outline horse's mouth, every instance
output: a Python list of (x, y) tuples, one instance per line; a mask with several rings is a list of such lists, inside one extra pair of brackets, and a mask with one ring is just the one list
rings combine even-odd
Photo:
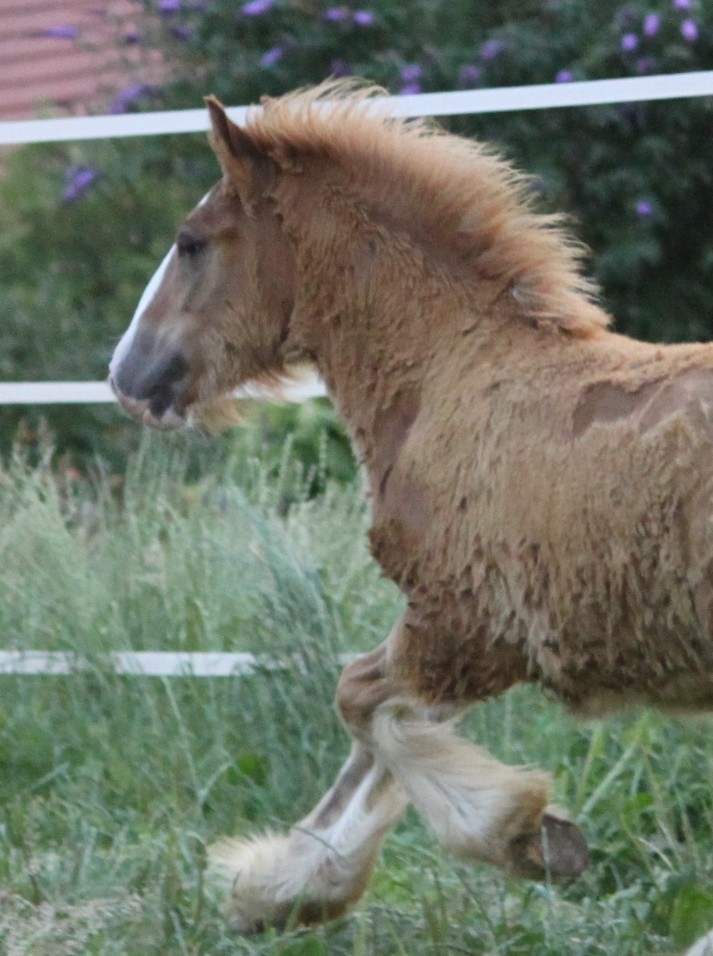
[(152, 428), (165, 431), (178, 429), (186, 425), (187, 418), (185, 410), (179, 410), (172, 404), (167, 403), (160, 394), (152, 398), (140, 399), (130, 397), (120, 391), (117, 387), (112, 376), (109, 376), (109, 383), (122, 408), (130, 417), (143, 424)]

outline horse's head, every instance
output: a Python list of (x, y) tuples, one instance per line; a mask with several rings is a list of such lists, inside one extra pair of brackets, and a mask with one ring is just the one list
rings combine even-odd
[(229, 120), (218, 101), (207, 99), (213, 129), (212, 144), (225, 175), (180, 226), (175, 243), (147, 287), (131, 323), (116, 348), (110, 364), (110, 382), (125, 411), (150, 426), (166, 429), (181, 426), (191, 412), (201, 416), (201, 410), (245, 381), (280, 372), (293, 298), (294, 256), (268, 194), (276, 172), (272, 161), (258, 150), (248, 135)]

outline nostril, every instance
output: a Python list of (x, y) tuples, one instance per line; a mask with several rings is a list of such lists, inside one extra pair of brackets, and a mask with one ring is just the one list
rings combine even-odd
[(149, 408), (153, 416), (160, 419), (170, 407), (175, 404), (176, 397), (173, 389), (169, 385), (157, 391), (150, 397)]
[(163, 353), (154, 348), (147, 350), (135, 348), (130, 350), (111, 375), (112, 387), (127, 397), (138, 400), (155, 401), (168, 407), (180, 381), (186, 376), (188, 365), (183, 355), (179, 352)]
[(180, 353), (175, 353), (170, 359), (166, 366), (164, 373), (164, 380), (170, 384), (174, 384), (181, 380), (186, 374), (188, 370), (188, 366), (184, 356)]

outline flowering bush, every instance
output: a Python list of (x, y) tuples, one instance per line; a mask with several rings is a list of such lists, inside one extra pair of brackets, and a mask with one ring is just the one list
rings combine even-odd
[[(179, 73), (167, 93), (173, 106), (196, 106), (201, 93), (211, 90), (229, 104), (245, 103), (334, 75), (362, 75), (400, 93), (582, 80), (713, 68), (713, 17), (709, 6), (695, 0), (558, 0), (528, 5), (507, 0), (497, 5), (474, 4), (468, 0), (388, 0), (370, 5), (286, 0), (215, 0), (198, 4), (183, 0), (162, 17), (164, 34), (181, 24), (187, 30), (185, 44), (170, 47)], [(707, 206), (713, 202), (713, 165), (707, 159), (713, 116), (711, 99), (543, 111), (453, 119), (452, 129), (491, 140), (533, 174), (544, 207), (568, 211), (578, 220), (577, 231), (596, 253), (592, 264), (620, 330), (659, 339), (699, 338), (713, 336), (713, 243), (708, 226)]]

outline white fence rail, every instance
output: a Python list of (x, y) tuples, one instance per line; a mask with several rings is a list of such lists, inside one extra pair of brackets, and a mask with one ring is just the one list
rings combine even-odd
[[(713, 95), (713, 70), (668, 75), (398, 96), (386, 99), (391, 114), (410, 117), (456, 115), (678, 99)], [(0, 145), (7, 145), (200, 132), (208, 129), (206, 110), (194, 109), (125, 115), (0, 122)], [(107, 663), (114, 673), (156, 677), (177, 676), (244, 676), (276, 665), (246, 653), (206, 652), (118, 652), (109, 656)], [(105, 382), (0, 382), (0, 404), (59, 404), (104, 403), (115, 401)], [(52, 675), (73, 674), (90, 666), (71, 653), (34, 651), (0, 651), (0, 675), (17, 674)], [(281, 397), (288, 401), (300, 401), (326, 394), (319, 379), (309, 377), (285, 386)], [(257, 389), (238, 389), (236, 398), (273, 398)], [(244, 122), (249, 107), (237, 107), (227, 110), (234, 122)]]
[[(89, 672), (100, 663), (106, 663), (108, 669), (118, 675), (153, 677), (183, 676), (190, 677), (242, 677), (269, 671), (300, 669), (299, 661), (296, 657), (292, 662), (275, 660), (245, 652), (176, 652), (130, 651), (115, 652), (91, 662), (72, 652), (20, 650), (0, 651), (0, 675), (19, 674), (25, 675), (60, 676)], [(346, 664), (355, 658), (355, 654), (342, 654), (338, 659), (340, 664)]]
[[(386, 104), (393, 115), (412, 117), (421, 116), (442, 116), (609, 104), (627, 102), (665, 100), (713, 95), (713, 71), (694, 71), (686, 73), (552, 84), (538, 84), (500, 88), (405, 95), (386, 98)], [(84, 140), (200, 132), (208, 129), (207, 111), (202, 108), (176, 111), (162, 111), (123, 115), (100, 116), (5, 122), (0, 123), (0, 145)], [(249, 106), (228, 108), (228, 115), (237, 123), (244, 123)]]
[[(71, 404), (96, 404), (117, 402), (107, 382), (51, 382), (10, 382), (0, 383), (0, 405)], [(278, 388), (262, 388), (258, 386), (246, 386), (236, 390), (233, 396), (239, 400), (245, 399), (299, 402), (326, 395), (325, 387), (319, 378), (313, 375), (286, 382)]]

